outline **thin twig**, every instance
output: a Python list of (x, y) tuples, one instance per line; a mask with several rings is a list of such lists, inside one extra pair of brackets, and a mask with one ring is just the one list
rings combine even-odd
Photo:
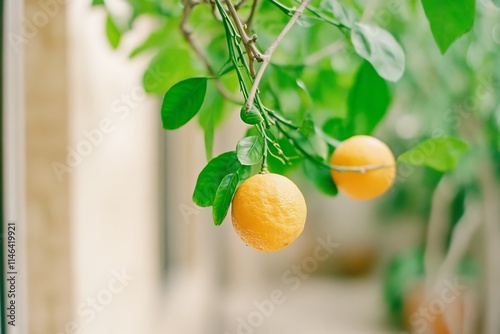
[(266, 51), (263, 56), (263, 61), (261, 66), (256, 76), (251, 89), (247, 100), (246, 107), (247, 112), (250, 111), (252, 104), (253, 106), (255, 96), (260, 82), (265, 71), (270, 62), (270, 60), (277, 47), (281, 41), (290, 30), (303, 13), (303, 12), (311, 0), (304, 0), (297, 9), (293, 15), (290, 20), (275, 40)]
[(189, 44), (206, 68), (209, 74), (209, 75), (213, 77), (215, 86), (220, 93), (225, 99), (234, 103), (239, 104), (244, 103), (232, 95), (221, 82), (218, 78), (209, 61), (201, 48), (193, 37), (191, 28), (188, 22), (193, 6), (197, 4), (192, 2), (189, 0), (184, 0), (184, 10), (180, 26), (180, 29), (185, 39)]

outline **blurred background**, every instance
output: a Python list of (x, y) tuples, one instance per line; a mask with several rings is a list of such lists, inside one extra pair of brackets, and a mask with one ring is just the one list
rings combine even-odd
[[(207, 163), (202, 120), (195, 120), (173, 133), (162, 130), (159, 114), (162, 94), (178, 80), (204, 71), (173, 29), (179, 21), (163, 22), (159, 13), (140, 12), (150, 1), (106, 1), (107, 11), (98, 1), (74, 0), (7, 0), (3, 2), (3, 70), (4, 224), (14, 220), (19, 226), (18, 253), (19, 264), (17, 328), (8, 327), (8, 333), (52, 334), (73, 333), (173, 333), (177, 334), (324, 333), (358, 334), (407, 333), (500, 333), (500, 261), (500, 181), (500, 9), (490, 0), (478, 0), (474, 30), (463, 37), (443, 56), (436, 47), (419, 1), (391, 0), (345, 1), (365, 9), (366, 20), (392, 32), (406, 53), (406, 72), (400, 82), (390, 85), (392, 100), (389, 112), (374, 134), (388, 144), (396, 156), (428, 138), (451, 135), (461, 137), (471, 148), (455, 170), (445, 174), (423, 167), (400, 167), (393, 189), (374, 201), (354, 201), (344, 196), (328, 197), (319, 193), (304, 177), (300, 166), (280, 170), (297, 183), (308, 202), (307, 226), (299, 239), (283, 251), (265, 254), (244, 245), (234, 231), (229, 218), (219, 228), (213, 225), (210, 210), (196, 207), (191, 198), (198, 174)], [(340, 34), (304, 21), (293, 29), (276, 54), (276, 62), (289, 65), (292, 58), (320, 66), (321, 72), (303, 74), (316, 109), (330, 108), (338, 118), (345, 114), (345, 102), (360, 62)], [(239, 119), (239, 107), (227, 102), (208, 101), (205, 110), (220, 110), (214, 144), (214, 155), (231, 150), (248, 129)], [(264, 18), (276, 15), (276, 23), (287, 21), (264, 1), (262, 20), (255, 23), (264, 44), (276, 33), (276, 26), (263, 24)], [(152, 31), (165, 24), (165, 35), (158, 41), (178, 48), (149, 48), (129, 57)], [(206, 23), (201, 14), (192, 21), (199, 36), (221, 22)], [(120, 22), (134, 10), (142, 14), (122, 32)], [(217, 60), (218, 41), (212, 43), (210, 56)], [(227, 78), (231, 91), (238, 92), (234, 77)], [(117, 23), (109, 24), (111, 12)]]

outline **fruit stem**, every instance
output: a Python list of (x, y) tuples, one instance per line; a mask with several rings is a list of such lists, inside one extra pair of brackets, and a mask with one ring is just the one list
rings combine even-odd
[(277, 122), (276, 127), (304, 157), (317, 164), (339, 172), (354, 172), (363, 173), (374, 170), (385, 168), (393, 167), (395, 165), (386, 165), (382, 164), (378, 165), (356, 166), (340, 166), (328, 164), (314, 157), (310, 154), (303, 148), (299, 145), (297, 141), (285, 131), (283, 129)]
[(267, 161), (268, 145), (266, 137), (265, 129), (263, 123), (259, 124), (259, 128), (264, 138), (264, 144), (263, 157), (261, 169), (260, 174), (264, 174), (269, 173)]

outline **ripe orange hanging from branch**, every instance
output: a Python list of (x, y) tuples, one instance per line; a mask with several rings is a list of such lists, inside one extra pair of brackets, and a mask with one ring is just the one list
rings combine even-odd
[(300, 235), (303, 230), (306, 219), (307, 209), (303, 195), (297, 186), (287, 178), (277, 174), (263, 173), (254, 175), (242, 183), (237, 190), (232, 202), (232, 219), (235, 230), (246, 244), (264, 252), (270, 252), (279, 250), (289, 245)]
[(350, 138), (341, 143), (334, 151), (331, 158), (331, 164), (340, 168), (367, 168), (363, 171), (356, 171), (348, 170), (344, 171), (332, 170), (331, 175), (339, 190), (352, 198), (362, 200), (371, 199), (380, 196), (390, 188), (394, 181), (396, 173), (395, 160), (394, 155), (386, 144), (379, 140), (370, 136), (359, 135)]

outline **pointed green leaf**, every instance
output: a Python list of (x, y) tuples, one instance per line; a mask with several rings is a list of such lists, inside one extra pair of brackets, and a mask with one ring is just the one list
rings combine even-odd
[(390, 33), (380, 27), (361, 23), (357, 23), (352, 27), (351, 36), (352, 42), (357, 53), (362, 57), (370, 62), (381, 77), (390, 81), (398, 81), (403, 74), (405, 67), (405, 56), (403, 50), (399, 44)]
[(113, 49), (117, 48), (120, 42), (122, 34), (120, 30), (117, 26), (115, 22), (110, 14), (107, 15), (106, 24), (106, 35), (109, 42)]
[(237, 144), (236, 150), (237, 154), (239, 160), (242, 165), (254, 165), (258, 163), (262, 160), (264, 147), (264, 138), (259, 136), (249, 136), (251, 137), (246, 137), (240, 140)]
[(92, 4), (90, 5), (95, 6), (99, 6), (104, 5), (104, 0), (92, 0)]
[(424, 9), (425, 14), (429, 22), (432, 33), (437, 44), (442, 54), (444, 54), (453, 42), (466, 33), (470, 31), (474, 23), (476, 2), (475, 0), (422, 0), (422, 4)]
[(319, 165), (311, 161), (306, 159), (304, 162), (304, 173), (309, 180), (315, 185), (317, 189), (327, 195), (333, 196), (337, 195), (338, 191), (336, 186), (331, 176), (330, 169), (324, 166)]
[(387, 83), (382, 79), (368, 62), (364, 62), (361, 66), (356, 76), (355, 81), (349, 92), (348, 99), (348, 115), (347, 119), (348, 125), (347, 127), (352, 134), (364, 134), (368, 135), (372, 133), (375, 128), (385, 115), (390, 103), (390, 95)]
[(500, 7), (500, 0), (493, 0), (493, 4), (498, 7)]
[(212, 215), (215, 225), (218, 226), (222, 223), (227, 214), (230, 205), (233, 197), (236, 191), (238, 184), (239, 178), (237, 173), (230, 173), (223, 178), (217, 190), (214, 201), (213, 206)]
[(464, 142), (457, 138), (451, 137), (443, 137), (426, 140), (412, 149), (400, 155), (397, 160), (398, 163), (410, 164), (417, 166), (422, 165), (444, 172), (455, 168), (460, 159), (468, 150), (468, 145)]
[(165, 95), (161, 109), (161, 113), (163, 128), (171, 130), (181, 127), (194, 117), (202, 106), (206, 92), (208, 79), (204, 77), (200, 77), (198, 78), (193, 78), (182, 81), (174, 85)]
[(220, 155), (211, 160), (204, 168), (199, 175), (197, 181), (193, 195), (193, 199), (194, 203), (202, 207), (207, 207), (213, 205), (217, 190), (223, 178), (227, 175), (233, 173), (238, 173), (241, 180), (247, 179), (250, 168), (245, 166), (242, 166), (237, 157), (235, 151), (230, 151)]

